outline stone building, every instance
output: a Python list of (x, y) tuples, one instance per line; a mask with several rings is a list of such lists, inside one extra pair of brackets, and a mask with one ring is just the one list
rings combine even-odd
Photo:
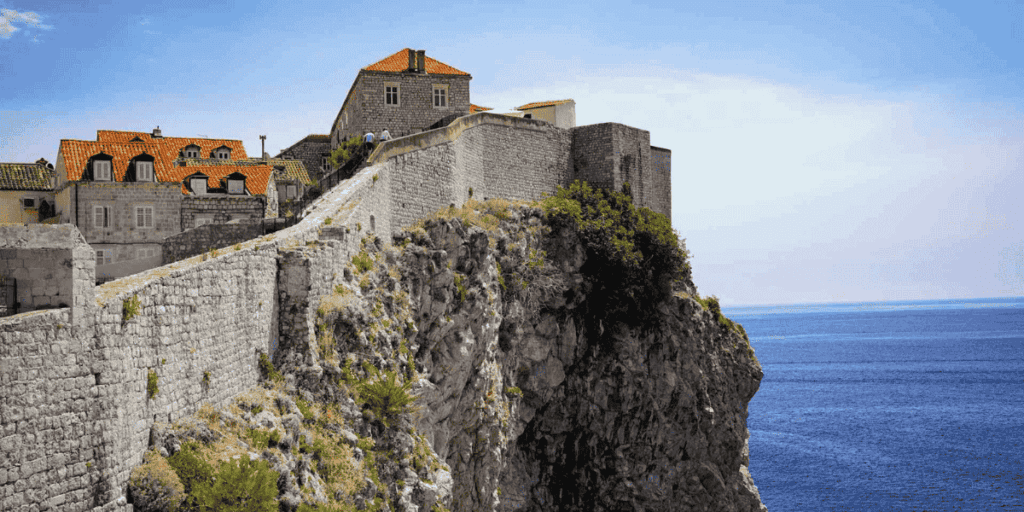
[(529, 103), (516, 108), (516, 110), (522, 112), (524, 117), (546, 121), (560, 128), (573, 128), (576, 126), (575, 113), (575, 102), (571, 98), (566, 100), (546, 101)]
[(162, 264), (162, 243), (164, 239), (195, 226), (197, 222), (225, 222), (235, 218), (277, 216), (276, 186), (273, 181), (274, 168), (266, 163), (249, 162), (241, 140), (163, 137), (158, 127), (153, 133), (98, 130), (97, 141), (61, 140), (55, 172), (55, 203), (60, 222), (74, 224), (96, 252), (96, 280), (104, 281), (133, 274)]
[[(310, 134), (278, 154), (275, 158), (301, 161), (310, 178), (314, 181), (318, 181), (331, 172), (332, 168), (328, 161), (331, 153), (331, 135)], [(279, 197), (284, 197), (279, 190)]]
[(54, 201), (54, 166), (43, 158), (34, 163), (0, 163), (0, 223), (25, 224), (37, 223), (52, 217)]
[(400, 137), (443, 125), (470, 112), (470, 74), (426, 56), (424, 50), (414, 50), (406, 48), (360, 70), (332, 125), (330, 139), (332, 150), (347, 138), (371, 132), (378, 136), (386, 128), (393, 137)]

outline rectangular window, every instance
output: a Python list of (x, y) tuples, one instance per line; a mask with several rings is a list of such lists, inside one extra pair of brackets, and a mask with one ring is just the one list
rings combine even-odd
[(112, 264), (112, 250), (104, 249), (97, 249), (96, 252), (96, 265)]
[(243, 180), (228, 180), (228, 194), (243, 194)]
[(191, 180), (192, 189), (195, 194), (205, 194), (206, 190), (207, 178), (195, 178)]
[(329, 156), (322, 156), (321, 159), (321, 169), (324, 171), (328, 172), (332, 171), (330, 163)]
[(23, 200), (23, 204), (24, 208), (34, 208), (35, 206), (35, 199), (33, 198), (24, 198)]
[(96, 160), (93, 162), (94, 180), (111, 181), (111, 161), (107, 160)]
[(196, 217), (195, 222), (195, 226), (198, 227), (207, 224), (212, 224), (213, 222), (213, 218), (208, 216), (203, 216), (205, 217)]
[(153, 228), (153, 206), (135, 206), (135, 214), (136, 220), (135, 227), (142, 228)]
[(287, 188), (287, 199), (291, 199), (296, 197), (297, 194), (295, 185), (288, 185)]
[(94, 227), (101, 228), (111, 227), (110, 207), (106, 206), (93, 206), (94, 222)]
[(153, 247), (149, 247), (145, 248), (137, 248), (137, 258), (142, 259), (149, 258), (157, 256), (157, 249)]
[(153, 181), (153, 162), (136, 162), (136, 181)]
[(447, 108), (447, 85), (435, 85), (433, 89), (433, 106), (436, 108)]
[(396, 83), (396, 85), (386, 85), (385, 101), (386, 105), (392, 105), (399, 106), (399, 87)]

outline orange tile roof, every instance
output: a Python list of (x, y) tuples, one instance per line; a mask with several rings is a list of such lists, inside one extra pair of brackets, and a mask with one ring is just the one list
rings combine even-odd
[(470, 104), (470, 113), (474, 113), (493, 110), (493, 108), (486, 107), (480, 106), (474, 104)]
[(265, 164), (245, 164), (241, 165), (199, 165), (179, 167), (174, 167), (173, 181), (182, 182), (182, 194), (190, 195), (183, 182), (187, 177), (200, 171), (208, 177), (207, 189), (220, 188), (226, 188), (225, 178), (232, 173), (238, 172), (246, 176), (246, 188), (252, 195), (265, 195), (270, 177), (273, 171), (273, 167)]
[[(120, 131), (97, 130), (97, 141), (84, 141), (65, 139), (61, 141), (59, 152), (63, 156), (68, 181), (79, 181), (91, 157), (102, 152), (113, 157), (112, 168), (115, 181), (122, 181), (131, 159), (143, 153), (154, 156), (154, 170), (157, 180), (161, 182), (180, 181), (171, 179), (174, 160), (179, 157), (180, 151), (190, 144), (200, 146), (200, 156), (209, 156), (213, 150), (223, 146), (230, 148), (232, 159), (247, 159), (243, 144), (240, 140), (220, 139), (168, 137), (154, 138), (149, 133)], [(130, 142), (137, 137), (144, 142)]]
[(562, 104), (575, 101), (571, 99), (567, 99), (565, 100), (560, 100), (529, 103), (516, 108), (516, 110), (523, 110), (550, 106)]
[[(413, 50), (405, 48), (375, 63), (363, 68), (363, 70), (372, 71), (401, 72), (406, 71), (409, 67), (409, 62), (408, 53)], [(427, 74), (469, 75), (469, 73), (464, 72), (430, 57), (425, 55), (425, 59), (424, 67)]]

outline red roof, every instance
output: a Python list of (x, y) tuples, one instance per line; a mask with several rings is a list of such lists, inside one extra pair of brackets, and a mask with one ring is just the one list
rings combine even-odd
[(470, 104), (470, 113), (474, 113), (492, 110), (494, 109), (492, 108), (480, 106), (474, 104)]
[[(219, 187), (220, 178), (237, 170), (247, 176), (247, 187), (252, 194), (265, 194), (268, 179), (273, 169), (270, 165), (260, 165), (174, 166), (175, 161), (186, 146), (195, 145), (200, 147), (200, 157), (209, 157), (215, 149), (225, 146), (231, 149), (231, 160), (244, 160), (248, 158), (241, 140), (221, 139), (165, 137), (153, 138), (150, 133), (119, 131), (97, 130), (97, 141), (85, 141), (65, 139), (60, 142), (59, 153), (63, 158), (68, 181), (77, 181), (81, 179), (91, 157), (103, 153), (112, 156), (113, 181), (122, 181), (132, 159), (143, 154), (154, 156), (154, 174), (158, 182), (179, 183), (187, 176), (199, 170), (210, 176), (217, 176), (217, 182), (211, 181), (211, 187)], [(206, 172), (206, 168), (215, 168), (217, 172)], [(137, 138), (143, 142), (131, 142)]]
[[(409, 48), (405, 48), (388, 57), (368, 66), (362, 69), (369, 71), (404, 72), (408, 70), (409, 66), (409, 52), (415, 52)], [(468, 75), (469, 74), (432, 58), (426, 55), (424, 67), (427, 74)]]
[(522, 110), (545, 107), (550, 106), (562, 104), (575, 101), (571, 99), (567, 99), (565, 100), (560, 100), (529, 103), (516, 108), (516, 110)]
[[(246, 188), (252, 195), (265, 195), (269, 180), (274, 168), (268, 164), (249, 165), (200, 165), (181, 167), (174, 167), (174, 181), (183, 182), (185, 178), (198, 172), (205, 174), (208, 178), (207, 188), (226, 188), (225, 178), (232, 173), (238, 172), (246, 176)], [(188, 190), (182, 184), (182, 193), (188, 196)]]

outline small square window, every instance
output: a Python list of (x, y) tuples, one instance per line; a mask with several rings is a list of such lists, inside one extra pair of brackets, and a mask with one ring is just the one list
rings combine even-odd
[(228, 181), (228, 194), (242, 194), (244, 191), (243, 187), (244, 181), (242, 180), (237, 180), (233, 179)]
[(96, 264), (99, 265), (112, 264), (112, 251), (108, 249), (100, 249), (96, 251)]
[(447, 86), (434, 86), (433, 93), (433, 106), (436, 108), (447, 108)]
[(399, 85), (390, 85), (386, 86), (385, 101), (385, 105), (392, 105), (399, 106)]
[(110, 208), (109, 206), (93, 206), (94, 223), (94, 227), (100, 228), (111, 227)]
[(140, 161), (142, 162), (136, 162), (136, 181), (153, 181), (153, 162)]
[(154, 208), (151, 206), (136, 206), (135, 209), (136, 218), (135, 227), (140, 228), (153, 228), (153, 212)]
[(287, 188), (287, 199), (291, 199), (296, 197), (297, 193), (296, 192), (296, 186), (294, 185), (288, 185)]
[(26, 208), (34, 208), (35, 206), (35, 199), (33, 198), (24, 198), (23, 201), (23, 206)]
[(94, 180), (109, 181), (111, 180), (111, 161), (107, 160), (96, 160), (93, 162)]

